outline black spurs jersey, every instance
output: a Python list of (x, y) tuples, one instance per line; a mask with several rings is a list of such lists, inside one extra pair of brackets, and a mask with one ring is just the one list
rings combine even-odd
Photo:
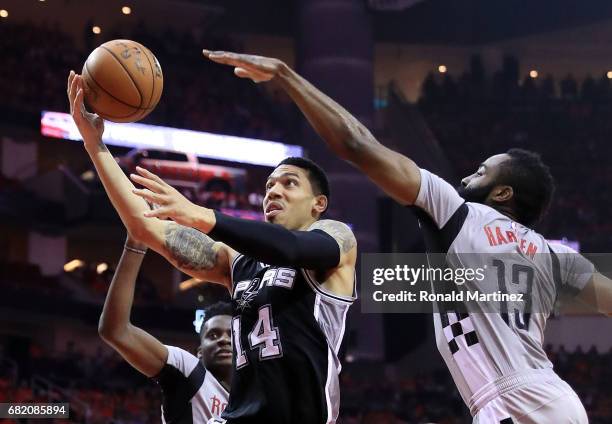
[(220, 421), (232, 424), (253, 423), (280, 424), (314, 424), (335, 423), (338, 416), (340, 396), (338, 375), (341, 367), (337, 354), (344, 334), (347, 311), (356, 297), (344, 297), (324, 291), (307, 270), (286, 267), (270, 266), (239, 254), (232, 263), (234, 316), (232, 323), (234, 362), (234, 370), (229, 403)]

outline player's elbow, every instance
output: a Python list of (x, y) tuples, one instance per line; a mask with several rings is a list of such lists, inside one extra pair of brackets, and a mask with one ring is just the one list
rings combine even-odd
[(143, 218), (133, 218), (130, 222), (126, 224), (128, 233), (133, 240), (138, 243), (143, 244), (150, 246), (154, 238), (154, 229), (152, 225), (148, 222), (151, 218)]
[(101, 339), (106, 343), (112, 346), (118, 343), (122, 338), (126, 331), (125, 326), (120, 326), (113, 323), (105, 319), (104, 315), (102, 315), (99, 321), (98, 326), (98, 333)]
[(98, 324), (98, 334), (102, 340), (106, 342), (107, 344), (112, 339), (115, 333), (112, 327), (102, 318), (101, 318)]
[(341, 158), (359, 166), (362, 162), (367, 161), (369, 154), (374, 145), (378, 144), (370, 132), (365, 128), (357, 128), (350, 130), (343, 138), (343, 142), (338, 144), (342, 147), (338, 149), (337, 148), (335, 153)]

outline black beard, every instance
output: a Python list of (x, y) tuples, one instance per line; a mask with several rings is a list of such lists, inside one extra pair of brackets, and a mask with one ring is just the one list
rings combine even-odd
[(488, 184), (481, 187), (471, 188), (460, 186), (457, 190), (460, 196), (468, 202), (479, 203), (484, 204), (489, 194), (494, 186), (494, 184)]

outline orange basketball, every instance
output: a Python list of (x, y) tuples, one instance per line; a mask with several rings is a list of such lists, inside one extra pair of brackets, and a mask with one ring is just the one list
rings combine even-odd
[(129, 40), (112, 40), (101, 45), (90, 54), (84, 65), (82, 73), (85, 91), (84, 96), (87, 108), (107, 120), (117, 122), (135, 122), (147, 116), (155, 107), (159, 101), (163, 90), (163, 76), (160, 64), (151, 51), (139, 43)]

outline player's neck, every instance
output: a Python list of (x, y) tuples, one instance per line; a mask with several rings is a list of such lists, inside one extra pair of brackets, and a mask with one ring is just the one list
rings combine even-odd
[(514, 221), (517, 221), (517, 216), (513, 209), (511, 207), (503, 205), (491, 205), (493, 208), (502, 214), (510, 218)]
[(231, 386), (231, 382), (232, 366), (222, 367), (218, 369), (213, 370), (209, 370), (214, 376), (221, 385), (229, 392)]
[(318, 219), (314, 218), (313, 219), (306, 222), (296, 230), (300, 231), (305, 231), (309, 229)]

